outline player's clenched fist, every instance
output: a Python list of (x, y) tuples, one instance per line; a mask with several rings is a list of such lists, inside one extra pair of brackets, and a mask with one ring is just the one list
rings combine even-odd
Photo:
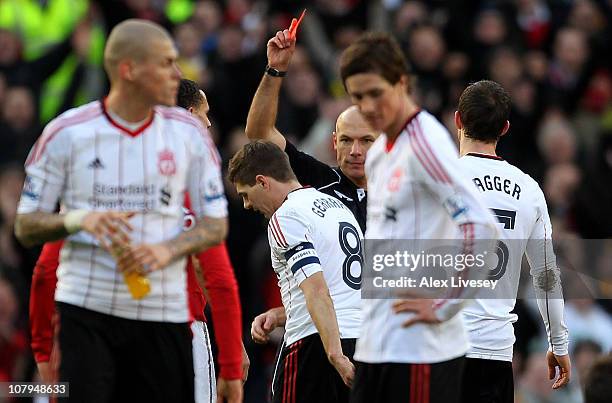
[(276, 327), (284, 326), (285, 318), (284, 308), (281, 307), (277, 308), (273, 308), (257, 316), (253, 321), (251, 327), (251, 338), (257, 343), (264, 344), (269, 341), (269, 335)]
[(268, 65), (280, 71), (285, 71), (287, 70), (292, 56), (295, 50), (296, 39), (290, 35), (289, 29), (286, 29), (282, 31), (278, 31), (275, 36), (270, 39), (267, 44), (267, 51)]

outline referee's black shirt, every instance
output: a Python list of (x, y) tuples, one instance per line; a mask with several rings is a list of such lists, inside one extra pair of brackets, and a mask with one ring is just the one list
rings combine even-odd
[(344, 174), (339, 167), (332, 167), (299, 150), (291, 143), (287, 140), (285, 150), (289, 158), (290, 164), (299, 182), (303, 185), (311, 186), (322, 192), (332, 196), (338, 199), (348, 207), (352, 212), (359, 224), (364, 235), (366, 228), (367, 195), (364, 189), (358, 187), (348, 178)]

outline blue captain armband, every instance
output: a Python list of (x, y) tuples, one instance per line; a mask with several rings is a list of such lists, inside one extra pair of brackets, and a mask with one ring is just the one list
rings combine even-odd
[(299, 270), (309, 265), (314, 264), (320, 267), (320, 261), (312, 243), (308, 242), (302, 242), (292, 247), (283, 254), (289, 267), (294, 275)]

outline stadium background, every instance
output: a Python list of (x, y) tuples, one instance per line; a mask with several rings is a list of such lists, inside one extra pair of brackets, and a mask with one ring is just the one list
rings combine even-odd
[[(412, 95), (455, 133), (452, 118), (459, 95), (468, 82), (488, 78), (499, 82), (511, 93), (513, 102), (510, 134), (501, 140), (499, 154), (534, 177), (544, 189), (553, 223), (560, 265), (588, 266), (588, 276), (612, 280), (612, 187), (612, 55), (611, 48), (612, 0), (401, 1), (397, 0), (228, 0), (224, 1), (156, 0), (1, 0), (0, 13), (0, 381), (32, 381), (36, 369), (29, 349), (27, 304), (31, 274), (39, 250), (23, 250), (12, 235), (15, 212), (23, 181), (23, 161), (45, 123), (66, 109), (103, 96), (108, 87), (101, 65), (105, 34), (118, 22), (133, 16), (159, 22), (171, 31), (180, 53), (179, 64), (185, 77), (199, 82), (209, 97), (214, 138), (226, 161), (245, 141), (244, 125), (249, 105), (266, 63), (265, 50), (267, 39), (307, 6), (308, 13), (300, 29), (298, 46), (282, 90), (277, 127), (305, 150), (331, 164), (336, 163), (330, 137), (337, 114), (349, 104), (337, 74), (338, 54), (365, 29), (391, 31), (402, 44), (416, 77)], [(601, 298), (567, 298), (566, 313), (574, 371), (570, 387), (553, 393), (546, 378), (544, 331), (534, 301), (520, 300), (517, 307), (520, 319), (516, 326), (515, 381), (517, 402), (580, 402), (580, 380), (595, 357), (612, 348), (612, 288), (609, 282), (596, 293)], [(245, 387), (246, 402), (265, 402), (274, 362), (276, 345), (256, 346), (248, 338), (251, 319), (267, 308), (281, 304), (271, 268), (263, 218), (242, 209), (241, 202), (228, 185), (231, 230), (227, 241), (240, 288), (246, 345), (251, 359), (251, 372)], [(599, 239), (595, 253), (577, 247), (579, 239)]]

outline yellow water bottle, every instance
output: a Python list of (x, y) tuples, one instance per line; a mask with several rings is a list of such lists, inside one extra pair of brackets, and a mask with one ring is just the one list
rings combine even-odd
[[(124, 281), (127, 286), (129, 291), (134, 299), (140, 300), (149, 294), (151, 288), (149, 280), (142, 272), (132, 271), (128, 273), (124, 273)], [(111, 249), (111, 253), (118, 262), (125, 250), (123, 246), (117, 244), (113, 244)]]
[(138, 300), (143, 298), (150, 293), (150, 284), (149, 280), (146, 276), (136, 272), (131, 272), (129, 273), (124, 273), (124, 280), (133, 298)]

